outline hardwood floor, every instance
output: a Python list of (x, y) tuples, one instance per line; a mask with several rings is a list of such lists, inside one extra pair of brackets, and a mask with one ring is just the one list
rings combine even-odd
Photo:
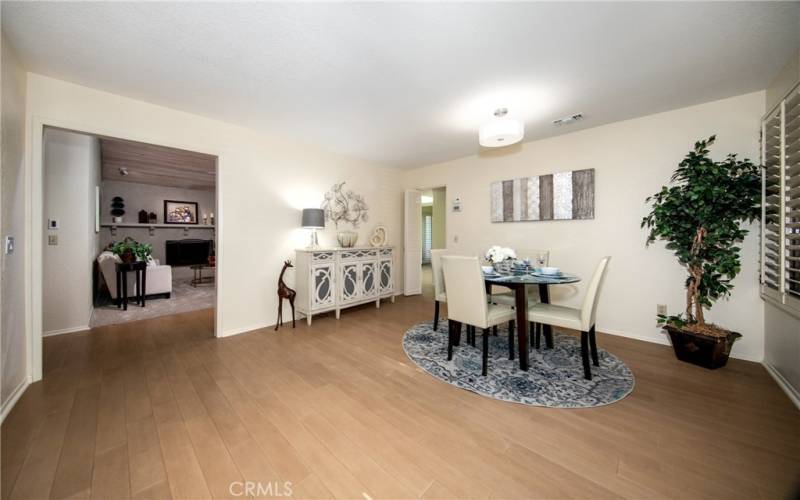
[(242, 492), (243, 481), (259, 482), (275, 496), (288, 480), (295, 498), (745, 498), (785, 498), (795, 490), (800, 468), (800, 414), (759, 364), (732, 360), (727, 368), (712, 372), (677, 362), (668, 347), (600, 334), (599, 344), (627, 362), (636, 376), (635, 392), (619, 403), (597, 409), (567, 410), (528, 407), (488, 399), (444, 384), (416, 368), (404, 355), (400, 340), (407, 327), (432, 316), (432, 302), (424, 297), (402, 298), (377, 310), (367, 306), (346, 311), (338, 322), (330, 315), (275, 332), (266, 329), (223, 339), (212, 339), (212, 312), (201, 311), (93, 329), (88, 332), (48, 338), (45, 343), (45, 380), (30, 387), (2, 426), (2, 499), (35, 498), (184, 498), (231, 497)]

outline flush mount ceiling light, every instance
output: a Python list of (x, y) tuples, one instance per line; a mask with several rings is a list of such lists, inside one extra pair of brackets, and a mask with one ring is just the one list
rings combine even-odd
[(480, 127), (479, 132), (479, 142), (481, 146), (491, 148), (502, 147), (514, 144), (521, 141), (524, 135), (524, 125), (521, 121), (506, 117), (508, 110), (505, 108), (498, 108), (494, 113), (494, 118)]

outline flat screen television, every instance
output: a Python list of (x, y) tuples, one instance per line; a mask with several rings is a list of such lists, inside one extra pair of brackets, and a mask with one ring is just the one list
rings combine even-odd
[(172, 266), (188, 266), (208, 263), (208, 257), (214, 253), (214, 240), (192, 239), (183, 239), (181, 240), (166, 240), (166, 264)]

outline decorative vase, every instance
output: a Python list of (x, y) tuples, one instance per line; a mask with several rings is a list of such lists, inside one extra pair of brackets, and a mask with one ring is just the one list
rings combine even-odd
[(339, 243), (342, 248), (349, 248), (354, 247), (358, 239), (358, 233), (354, 231), (340, 231), (337, 235), (337, 239)]
[(513, 271), (514, 259), (507, 259), (503, 261), (497, 262), (492, 264), (496, 272), (500, 274), (509, 274)]

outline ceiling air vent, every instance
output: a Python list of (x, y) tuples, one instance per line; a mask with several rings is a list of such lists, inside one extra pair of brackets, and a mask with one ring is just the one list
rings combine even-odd
[(552, 125), (558, 126), (567, 125), (583, 119), (582, 113), (579, 113), (572, 115), (554, 120)]

